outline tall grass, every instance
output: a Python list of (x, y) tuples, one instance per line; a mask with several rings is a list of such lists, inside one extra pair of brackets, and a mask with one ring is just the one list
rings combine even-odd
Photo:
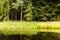
[(0, 29), (1, 33), (6, 34), (29, 34), (27, 35), (36, 34), (38, 32), (44, 31), (45, 32), (56, 32), (60, 33), (59, 29), (60, 31), (60, 22), (20, 22), (16, 21), (18, 22), (14, 21), (16, 22), (8, 21), (6, 22), (0, 22)]

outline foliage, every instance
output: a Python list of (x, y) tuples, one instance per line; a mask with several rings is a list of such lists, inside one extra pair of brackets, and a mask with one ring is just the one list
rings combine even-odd
[(8, 7), (10, 7), (8, 1), (9, 0), (0, 0), (0, 21), (5, 20), (7, 20), (7, 13), (8, 13), (10, 8)]
[[(11, 9), (15, 8), (18, 12), (17, 13), (20, 13), (20, 14), (17, 14), (20, 15), (21, 18), (23, 18), (23, 20), (25, 20), (25, 21), (59, 21), (60, 20), (60, 0), (11, 0), (9, 1), (9, 6), (7, 5), (6, 4), (8, 4), (8, 0), (2, 0), (2, 1), (0, 1), (0, 14), (3, 14), (3, 15), (1, 15), (0, 20), (2, 19), (3, 20), (4, 17), (7, 18), (4, 16), (4, 14), (6, 14), (6, 10), (8, 13), (7, 9), (10, 10), (8, 8), (10, 6)], [(3, 8), (5, 11), (4, 11), (4, 14), (3, 14)], [(5, 7), (2, 6), (5, 5)], [(5, 3), (6, 3), (6, 4)], [(2, 10), (1, 9), (2, 9)], [(2, 12), (2, 13), (1, 13)], [(21, 15), (20, 14), (21, 14)], [(17, 15), (16, 15), (17, 16)], [(17, 19), (17, 18), (16, 19)]]
[[(34, 17), (33, 15), (33, 20), (40, 21), (56, 21), (60, 20), (59, 15), (60, 15), (59, 11), (60, 13), (59, 9), (60, 7), (59, 6), (57, 8), (57, 4), (58, 5), (60, 4), (59, 2), (60, 2), (59, 0), (56, 0), (56, 2), (52, 0), (51, 1), (45, 0), (40, 0), (38, 1), (34, 1), (32, 2), (34, 7), (36, 8), (33, 9), (33, 13)], [(34, 4), (34, 2), (35, 2), (35, 3)]]
[(25, 11), (26, 15), (25, 13), (24, 18), (27, 18), (24, 20), (28, 21), (32, 21), (32, 16), (33, 18), (32, 13), (32, 9), (33, 5), (32, 7), (32, 2), (30, 1), (27, 6), (26, 10)]
[(23, 1), (21, 0), (16, 0), (16, 2), (14, 3), (12, 3), (12, 8), (14, 8), (18, 9), (18, 7), (23, 5)]

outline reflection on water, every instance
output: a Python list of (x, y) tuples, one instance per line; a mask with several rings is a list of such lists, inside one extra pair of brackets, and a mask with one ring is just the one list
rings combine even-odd
[(30, 36), (26, 35), (6, 35), (6, 36), (2, 34), (0, 34), (0, 40), (60, 40), (60, 33), (47, 32), (41, 32), (39, 33), (38, 33), (35, 35)]

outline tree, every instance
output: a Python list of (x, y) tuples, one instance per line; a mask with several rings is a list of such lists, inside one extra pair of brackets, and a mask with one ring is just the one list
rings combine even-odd
[[(9, 4), (9, 0), (0, 0), (0, 18), (1, 22), (3, 20), (8, 20), (10, 18), (6, 16), (9, 16), (7, 15), (9, 11), (10, 7)], [(7, 13), (6, 14), (6, 12), (7, 12)]]
[(32, 21), (32, 9), (33, 7), (32, 2), (33, 1), (29, 0), (25, 11), (26, 14), (24, 16), (26, 19), (26, 21)]
[(14, 8), (19, 9), (17, 8), (21, 7), (21, 13), (20, 11), (21, 15), (20, 13), (20, 19), (22, 22), (22, 10), (23, 4), (23, 0), (16, 0), (16, 3), (12, 3), (13, 7)]
[[(6, 16), (6, 18), (9, 20), (9, 12), (10, 12), (10, 9), (13, 9), (13, 8), (19, 11), (17, 13), (20, 12), (19, 16), (20, 15), (20, 19), (22, 21), (22, 20), (25, 20), (25, 21), (57, 21), (60, 20), (60, 14), (59, 13), (60, 13), (60, 0), (56, 0), (56, 1), (55, 0), (10, 0), (10, 1), (9, 0), (0, 0), (0, 14), (2, 15), (0, 17), (1, 20), (4, 20)], [(17, 14), (16, 14), (16, 16), (15, 16), (15, 21), (17, 19)], [(7, 15), (5, 15), (7, 11)], [(5, 10), (3, 11), (3, 10)], [(3, 13), (3, 12), (5, 12)]]

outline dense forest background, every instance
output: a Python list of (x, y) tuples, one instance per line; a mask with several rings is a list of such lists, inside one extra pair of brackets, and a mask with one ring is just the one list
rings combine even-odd
[(60, 0), (0, 0), (0, 21), (14, 20), (20, 20), (23, 21), (21, 20), (26, 21), (60, 21)]

